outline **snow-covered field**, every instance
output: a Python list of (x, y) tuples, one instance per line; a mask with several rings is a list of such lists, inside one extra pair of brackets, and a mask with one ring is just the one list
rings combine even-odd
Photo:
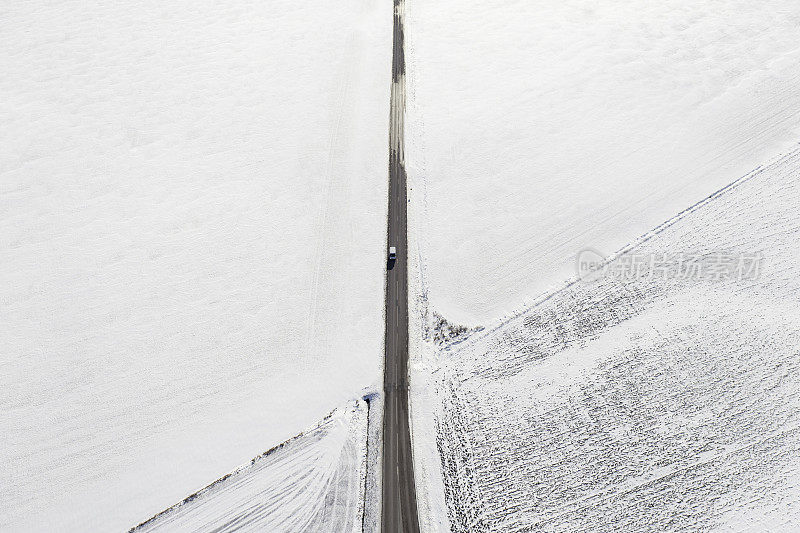
[(339, 409), (315, 428), (267, 453), (203, 490), (137, 528), (136, 532), (250, 531), (255, 532), (361, 532), (366, 481), (368, 408), (366, 402), (358, 401), (354, 405)]
[[(407, 0), (408, 109), (406, 128), (413, 305), (411, 404), (421, 521), (429, 531), (629, 530), (788, 530), (800, 528), (800, 435), (798, 431), (800, 330), (796, 212), (800, 207), (798, 145), (800, 135), (800, 4), (789, 0), (746, 1), (510, 0), (426, 2)], [(628, 279), (609, 278), (563, 288), (576, 274), (576, 259), (586, 247), (606, 255), (634, 243), (636, 258), (659, 258), (673, 270), (706, 253), (692, 268), (720, 269), (713, 261), (764, 253), (758, 280), (668, 277), (662, 264)], [(664, 228), (661, 224), (739, 178), (787, 153), (793, 154)], [(612, 271), (635, 257), (630, 254), (609, 266)], [(638, 238), (655, 228), (662, 229), (643, 244)]]
[[(442, 467), (445, 504), (424, 517), (433, 529), (460, 531), (794, 531), (800, 528), (800, 280), (797, 236), (800, 232), (800, 149), (749, 176), (649, 234), (608, 264), (604, 275), (571, 284), (511, 320), (428, 353), (429, 372), (416, 372), (416, 381), (428, 389), (435, 432), (417, 432), (417, 449), (437, 448)], [(433, 495), (440, 489), (429, 454), (422, 489)]]
[(379, 385), (383, 335), (382, 315), (391, 16), (385, 6), (361, 0), (332, 3), (246, 0), (122, 3), (50, 2), (33, 0), (4, 2), (0, 15), (0, 335), (0, 529), (12, 531), (109, 531), (130, 528), (268, 449), (318, 422), (335, 407)]
[(429, 305), (456, 324), (483, 325), (523, 307), (571, 276), (575, 254), (587, 245), (610, 253), (705, 196), (786, 150), (800, 139), (800, 4), (794, 0), (669, 0), (654, 2), (635, 0), (444, 0), (439, 2), (407, 1), (408, 111), (406, 145), (411, 204), (410, 222), (423, 262)]
[[(800, 5), (794, 0), (667, 0), (655, 3), (630, 0), (406, 0), (407, 106), (405, 125), (412, 277), (412, 422), (422, 527), (431, 531), (800, 530), (800, 334), (798, 245), (800, 194)], [(13, 0), (0, 7), (0, 411), (0, 531), (122, 531), (168, 509), (141, 529), (361, 530), (378, 527), (377, 449), (367, 449), (380, 433), (360, 398), (380, 387), (392, 3), (349, 0), (340, 3), (236, 0), (120, 4)], [(629, 245), (594, 279), (566, 285), (580, 251), (588, 247), (607, 253)], [(742, 277), (720, 275), (720, 262), (746, 258), (759, 266)], [(241, 464), (310, 427), (310, 431), (241, 468)], [(683, 212), (724, 185), (746, 175), (719, 194)]]

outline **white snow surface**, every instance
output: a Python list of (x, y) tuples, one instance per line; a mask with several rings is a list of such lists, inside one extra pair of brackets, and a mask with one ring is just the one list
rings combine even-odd
[(536, 305), (493, 328), (437, 345), (418, 343), (411, 390), (426, 390), (415, 426), (419, 491), (430, 499), (421, 519), (430, 531), (474, 532), (479, 531), (797, 531), (800, 527), (800, 307), (800, 266), (797, 237), (800, 232), (800, 149), (757, 170), (642, 237), (615, 257), (608, 267), (624, 266), (631, 257), (656, 257), (670, 267), (680, 265), (680, 253), (690, 254), (707, 273), (719, 256), (761, 255), (760, 268), (750, 278), (666, 274), (646, 264), (628, 278), (604, 276), (590, 283), (577, 281), (545, 297)]
[(335, 406), (380, 383), (386, 200), (386, 173), (392, 18), (383, 4), (366, 0), (296, 2), (239, 0), (124, 3), (6, 1), (0, 10), (0, 303), (0, 529), (12, 531), (120, 531), (135, 525), (323, 418)]
[(367, 427), (368, 409), (365, 401), (357, 401), (353, 406), (338, 409), (316, 427), (270, 451), (164, 512), (134, 530), (138, 532), (182, 532), (217, 531), (294, 533), (307, 532), (362, 532), (367, 456)]
[(647, 3), (640, 0), (447, 0), (434, 2), (408, 0), (406, 28), (409, 96), (406, 141), (411, 206), (410, 222), (421, 257), (429, 306), (455, 324), (484, 325), (527, 306), (572, 276), (575, 256), (584, 247), (613, 252), (681, 210), (788, 149), (800, 138), (800, 5), (796, 0), (667, 0)]

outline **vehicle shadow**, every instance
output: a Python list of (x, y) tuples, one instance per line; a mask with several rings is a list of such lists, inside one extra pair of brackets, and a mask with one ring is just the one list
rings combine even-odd
[(387, 261), (386, 266), (387, 270), (391, 270), (394, 268), (396, 261), (396, 259), (387, 259)]

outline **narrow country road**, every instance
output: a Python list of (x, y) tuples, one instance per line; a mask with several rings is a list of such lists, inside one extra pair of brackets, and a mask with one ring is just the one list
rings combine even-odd
[(403, 25), (404, 21), (403, 0), (394, 0), (394, 12), (392, 74), (390, 114), (390, 140), (388, 227), (388, 245), (397, 248), (396, 260), (387, 262), (386, 291), (385, 361), (384, 391), (385, 403), (383, 428), (382, 497), (382, 533), (418, 533), (419, 529), (409, 422), (408, 399), (408, 308), (407, 285), (407, 199), (404, 159), (405, 69)]

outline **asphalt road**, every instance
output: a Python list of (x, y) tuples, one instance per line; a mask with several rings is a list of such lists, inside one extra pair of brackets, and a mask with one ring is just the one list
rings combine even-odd
[(406, 175), (404, 164), (403, 120), (405, 112), (405, 66), (403, 34), (404, 13), (402, 0), (394, 0), (394, 34), (390, 115), (389, 205), (388, 210), (388, 245), (397, 247), (396, 261), (387, 261), (386, 295), (385, 360), (382, 482), (382, 533), (419, 532), (419, 527), (409, 424), (408, 397), (408, 307), (407, 284), (407, 206)]

